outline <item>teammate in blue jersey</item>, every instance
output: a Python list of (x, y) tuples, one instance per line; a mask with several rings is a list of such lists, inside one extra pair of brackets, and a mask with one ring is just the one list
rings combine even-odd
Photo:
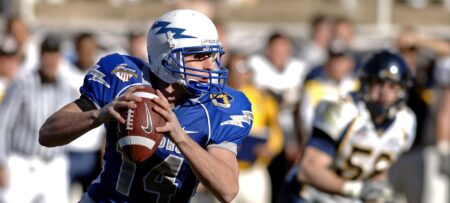
[[(135, 57), (117, 54), (113, 54), (103, 57), (88, 73), (80, 90), (82, 97), (64, 107), (49, 118), (40, 129), (40, 144), (50, 147), (64, 145), (72, 141), (91, 129), (103, 124), (107, 130), (107, 136), (103, 170), (99, 176), (89, 187), (80, 202), (189, 202), (194, 193), (199, 182), (206, 186), (221, 202), (230, 202), (238, 193), (238, 164), (236, 158), (237, 147), (250, 130), (253, 120), (250, 103), (243, 93), (230, 88), (225, 85), (227, 73), (221, 62), (221, 57), (224, 53), (215, 27), (208, 17), (198, 12), (190, 10), (175, 10), (165, 14), (152, 25), (148, 33), (148, 64)], [(141, 99), (131, 93), (141, 90), (143, 85), (150, 85), (157, 90), (158, 99), (153, 100), (158, 104), (154, 109), (166, 119), (166, 125), (155, 130), (165, 135), (156, 152), (147, 160), (139, 164), (132, 162), (122, 154), (117, 141), (117, 124), (126, 122), (118, 112), (125, 108), (136, 108), (136, 103)]]
[(411, 76), (404, 60), (399, 55), (383, 51), (374, 55), (363, 67), (360, 74), (361, 87), (360, 91), (334, 101), (322, 101), (317, 108), (311, 137), (307, 144), (305, 151), (299, 166), (291, 170), (286, 182), (282, 188), (279, 202), (287, 203), (320, 202), (326, 203), (363, 202), (392, 202), (392, 189), (389, 185), (386, 172), (401, 153), (407, 151), (411, 146), (415, 135), (416, 121), (414, 113), (406, 106), (405, 101), (407, 97), (406, 93), (410, 82)]

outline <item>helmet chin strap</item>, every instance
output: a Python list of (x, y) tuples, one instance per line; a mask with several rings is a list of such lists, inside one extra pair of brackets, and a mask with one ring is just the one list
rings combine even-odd
[(378, 104), (374, 102), (367, 102), (366, 104), (368, 108), (370, 114), (372, 118), (372, 120), (377, 121), (381, 118), (386, 118), (388, 114), (389, 108), (382, 105)]
[(377, 125), (382, 123), (388, 119), (392, 119), (396, 114), (402, 104), (403, 99), (400, 99), (405, 97), (405, 91), (401, 91), (399, 94), (399, 97), (395, 103), (389, 106), (385, 106), (376, 102), (372, 102), (369, 98), (368, 91), (369, 93), (369, 87), (365, 86), (363, 93), (362, 98), (369, 112), (372, 119), (375, 123)]
[(373, 102), (366, 102), (367, 110), (368, 108), (371, 117), (377, 126), (378, 125), (382, 123), (388, 119), (392, 119), (395, 115), (397, 111), (397, 105), (395, 104), (389, 107), (384, 106), (380, 104)]

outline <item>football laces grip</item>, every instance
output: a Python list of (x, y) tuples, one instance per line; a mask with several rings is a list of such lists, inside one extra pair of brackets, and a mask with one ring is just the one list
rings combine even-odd
[(133, 130), (133, 125), (134, 111), (133, 109), (129, 109), (127, 110), (126, 125), (126, 130)]

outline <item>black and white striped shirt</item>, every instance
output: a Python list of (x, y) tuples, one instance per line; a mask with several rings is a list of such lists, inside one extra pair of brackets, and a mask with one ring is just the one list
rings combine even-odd
[(76, 98), (78, 94), (70, 84), (67, 79), (60, 75), (56, 82), (44, 82), (41, 78), (40, 74), (36, 71), (23, 76), (11, 84), (7, 90), (3, 102), (0, 106), (0, 164), (6, 160), (8, 154), (14, 153), (32, 157), (33, 156), (45, 159), (49, 159), (62, 152), (65, 148), (61, 147), (49, 148), (41, 146), (38, 141), (39, 133), (39, 129), (48, 117), (62, 107)]

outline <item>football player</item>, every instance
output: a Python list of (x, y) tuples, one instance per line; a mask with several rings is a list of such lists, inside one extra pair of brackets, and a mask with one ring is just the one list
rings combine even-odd
[(406, 94), (411, 78), (408, 67), (403, 59), (399, 55), (383, 51), (375, 54), (363, 67), (360, 76), (361, 87), (360, 91), (334, 101), (322, 101), (317, 108), (311, 137), (307, 144), (305, 151), (299, 166), (291, 171), (286, 183), (283, 187), (279, 202), (391, 202), (393, 195), (387, 180), (386, 172), (401, 153), (409, 149), (414, 139), (416, 123), (415, 116), (411, 110), (405, 105)]
[[(236, 158), (237, 147), (249, 132), (252, 124), (251, 104), (243, 93), (232, 89), (225, 85), (227, 73), (221, 62), (221, 57), (224, 53), (215, 27), (209, 18), (202, 14), (192, 10), (175, 10), (165, 14), (152, 25), (148, 33), (148, 65), (138, 58), (117, 54), (111, 54), (101, 59), (86, 76), (80, 90), (82, 97), (64, 107), (49, 118), (40, 130), (40, 144), (50, 147), (67, 144), (91, 129), (104, 123), (107, 130), (107, 136), (103, 171), (89, 187), (81, 202), (189, 202), (194, 193), (199, 182), (206, 186), (221, 202), (230, 202), (238, 193), (238, 164)], [(158, 99), (153, 99), (158, 105), (153, 109), (165, 117), (166, 125), (155, 129), (165, 135), (156, 153), (142, 163), (137, 164), (129, 160), (121, 151), (117, 141), (117, 124), (126, 122), (120, 115), (118, 110), (126, 108), (135, 108), (140, 98), (131, 94), (143, 88), (142, 84), (150, 85), (157, 90)]]

